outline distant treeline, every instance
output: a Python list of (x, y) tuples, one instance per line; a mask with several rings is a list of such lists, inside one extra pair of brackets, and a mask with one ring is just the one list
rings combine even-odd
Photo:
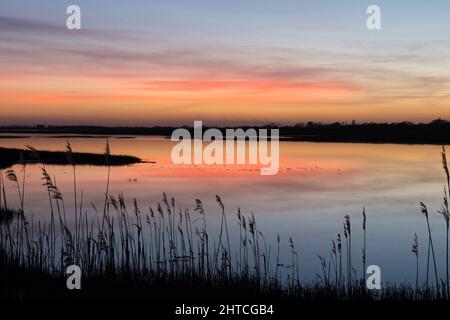
[(300, 141), (335, 142), (359, 142), (382, 143), (428, 144), (450, 144), (450, 122), (446, 120), (439, 119), (426, 123), (414, 123), (410, 122), (388, 123), (378, 123), (344, 124), (338, 123), (324, 124), (309, 122), (303, 125), (301, 124), (291, 127), (284, 127), (280, 128), (280, 134), (289, 140)]
[[(283, 140), (302, 141), (333, 142), (357, 142), (390, 143), (431, 144), (450, 144), (450, 122), (442, 119), (437, 119), (427, 123), (400, 122), (394, 123), (357, 123), (353, 121), (350, 123), (342, 122), (328, 123), (326, 124), (312, 121), (299, 123), (295, 125), (287, 126), (275, 124), (271, 124), (260, 126), (241, 126), (240, 128), (246, 129), (250, 128), (261, 129), (280, 129), (280, 134)], [(4, 126), (0, 127), (0, 133), (31, 133), (66, 134), (101, 135), (155, 135), (170, 136), (173, 131), (179, 127), (164, 126), (142, 127), (116, 127), (94, 126), (52, 126), (39, 125), (35, 126)], [(185, 129), (193, 130), (191, 127), (184, 126)], [(203, 130), (209, 128), (204, 125)]]

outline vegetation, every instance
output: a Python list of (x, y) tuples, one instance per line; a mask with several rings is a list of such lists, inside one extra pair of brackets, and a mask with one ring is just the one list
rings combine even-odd
[[(135, 199), (129, 206), (121, 193), (116, 196), (109, 193), (110, 167), (113, 163), (108, 142), (102, 156), (107, 167), (104, 205), (102, 210), (89, 213), (84, 207), (77, 184), (76, 175), (77, 155), (68, 141), (65, 154), (66, 162), (73, 168), (73, 212), (66, 211), (65, 199), (47, 169), (43, 154), (31, 148), (24, 154), (38, 160), (41, 166), (42, 181), (48, 195), (49, 221), (36, 221), (27, 216), (23, 210), (26, 197), (26, 167), (29, 162), (22, 158), (21, 163), (21, 175), (10, 169), (0, 173), (0, 283), (2, 298), (16, 299), (33, 298), (95, 298), (111, 296), (116, 298), (151, 297), (155, 299), (193, 297), (208, 299), (212, 296), (244, 297), (249, 295), (279, 300), (302, 299), (369, 299), (410, 300), (449, 299), (448, 256), (448, 235), (446, 250), (446, 273), (443, 277), (437, 273), (435, 251), (427, 206), (421, 202), (420, 209), (425, 216), (428, 229), (426, 284), (419, 284), (419, 245), (417, 235), (414, 236), (412, 251), (416, 258), (416, 286), (385, 284), (382, 290), (367, 290), (365, 280), (354, 273), (352, 232), (354, 227), (348, 214), (343, 219), (343, 238), (340, 233), (332, 242), (330, 258), (319, 256), (321, 271), (314, 282), (301, 282), (300, 277), (300, 259), (293, 240), (289, 238), (290, 262), (280, 261), (280, 234), (277, 238), (276, 249), (273, 253), (253, 214), (245, 215), (238, 209), (236, 215), (240, 244), (234, 248), (230, 245), (230, 234), (225, 205), (220, 197), (215, 196), (220, 214), (220, 231), (217, 238), (213, 237), (207, 227), (204, 205), (200, 199), (195, 199), (195, 210), (183, 209), (164, 193), (160, 203), (143, 212)], [(64, 283), (66, 267), (75, 263), (82, 269), (84, 290), (75, 294), (66, 289)], [(447, 236), (449, 227), (448, 194), (450, 180), (445, 149), (442, 149), (442, 161), (447, 180), (443, 206), (439, 213), (445, 218)], [(11, 182), (18, 195), (19, 207), (13, 209), (7, 200), (5, 191), (6, 179)], [(366, 233), (368, 229), (366, 210), (362, 209), (363, 221), (362, 265), (365, 270), (367, 250)], [(434, 285), (429, 283), (430, 261), (433, 261)]]
[[(31, 147), (24, 150), (20, 149), (4, 148), (0, 147), (0, 169), (4, 169), (12, 166), (16, 164), (30, 163), (53, 164), (55, 165), (68, 164), (67, 153), (65, 152), (49, 151), (39, 151)], [(105, 161), (103, 155), (90, 153), (72, 153), (71, 164), (76, 165), (96, 165), (101, 166), (105, 165)], [(114, 166), (135, 164), (142, 162), (139, 158), (131, 156), (121, 155), (110, 155), (109, 164)]]

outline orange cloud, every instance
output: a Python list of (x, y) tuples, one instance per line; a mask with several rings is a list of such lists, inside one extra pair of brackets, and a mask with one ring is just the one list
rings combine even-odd
[(247, 90), (245, 91), (257, 90), (310, 90), (348, 91), (356, 91), (360, 89), (356, 86), (351, 84), (326, 82), (318, 83), (299, 82), (273, 81), (260, 81), (256, 80), (244, 81), (226, 81), (185, 80), (181, 81), (149, 81), (145, 82), (144, 89), (155, 91), (198, 91), (221, 90)]

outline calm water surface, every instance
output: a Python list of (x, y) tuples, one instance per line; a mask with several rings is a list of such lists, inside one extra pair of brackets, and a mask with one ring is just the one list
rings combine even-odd
[[(343, 217), (347, 214), (351, 215), (353, 231), (353, 261), (357, 274), (361, 275), (362, 221), (362, 209), (364, 205), (367, 213), (367, 264), (378, 264), (382, 270), (382, 281), (415, 281), (415, 259), (410, 250), (414, 233), (418, 232), (423, 280), (425, 275), (426, 243), (426, 226), (424, 217), (420, 214), (419, 201), (425, 202), (429, 207), (437, 253), (441, 258), (444, 252), (445, 226), (443, 218), (436, 212), (441, 207), (444, 181), (440, 165), (440, 146), (376, 144), (280, 142), (280, 173), (275, 176), (260, 176), (258, 168), (238, 166), (178, 166), (171, 163), (170, 152), (174, 143), (161, 137), (110, 137), (111, 153), (133, 155), (150, 162), (123, 167), (112, 167), (111, 194), (123, 193), (131, 206), (133, 196), (137, 199), (143, 213), (160, 201), (163, 193), (176, 198), (178, 205), (194, 210), (196, 198), (201, 199), (205, 205), (210, 228), (217, 230), (220, 212), (214, 196), (219, 194), (225, 204), (230, 226), (237, 232), (236, 210), (239, 206), (243, 213), (248, 215), (253, 211), (261, 229), (274, 252), (278, 232), (284, 245), (283, 258), (288, 263), (288, 238), (292, 237), (300, 256), (301, 277), (305, 279), (312, 279), (319, 270), (318, 254), (329, 257), (331, 242), (342, 230)], [(91, 204), (101, 208), (105, 190), (107, 170), (103, 167), (81, 166), (76, 169), (79, 187), (82, 192), (86, 210), (94, 215)], [(28, 165), (26, 173), (27, 184), (25, 210), (35, 220), (49, 218), (46, 189), (41, 185), (41, 173), (38, 165)], [(24, 135), (20, 138), (0, 139), (0, 146), (22, 148), (27, 145), (46, 150), (64, 150), (67, 139), (53, 135)], [(67, 206), (72, 205), (72, 172), (69, 166), (47, 166), (64, 195)], [(73, 151), (102, 153), (105, 142), (105, 138), (70, 137)], [(10, 203), (18, 203), (13, 185), (9, 183), (7, 191)], [(438, 258), (439, 268), (444, 271), (444, 259)], [(17, 173), (21, 174), (21, 166), (13, 166)]]

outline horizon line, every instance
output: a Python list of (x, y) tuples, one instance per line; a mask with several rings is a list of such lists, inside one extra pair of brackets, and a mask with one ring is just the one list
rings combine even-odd
[[(243, 124), (230, 126), (224, 125), (205, 125), (203, 120), (203, 127), (229, 128), (246, 127), (302, 127), (302, 126), (306, 127), (310, 125), (319, 126), (340, 125), (344, 126), (357, 125), (397, 125), (401, 124), (414, 125), (429, 125), (435, 123), (446, 123), (450, 124), (450, 120), (441, 118), (437, 118), (426, 122), (427, 121), (419, 122), (405, 120), (403, 121), (384, 122), (372, 121), (359, 121), (355, 120), (345, 121), (347, 120), (326, 122), (310, 120), (304, 121), (299, 121), (293, 124), (270, 122), (263, 124)], [(73, 128), (77, 127), (90, 128), (138, 128), (193, 128), (193, 122), (192, 124), (170, 125), (152, 125), (148, 126), (142, 125), (113, 125), (91, 124), (30, 124), (24, 125), (18, 124), (4, 125), (0, 125), (0, 129), (9, 128), (28, 128), (32, 129), (55, 128)]]

